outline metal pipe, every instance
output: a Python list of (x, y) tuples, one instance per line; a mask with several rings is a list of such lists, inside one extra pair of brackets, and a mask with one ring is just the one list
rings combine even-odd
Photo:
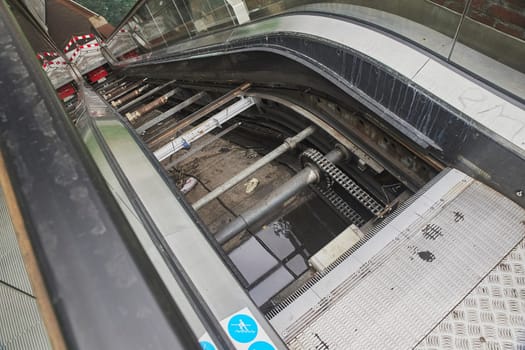
[(133, 83), (117, 93), (114, 94), (107, 99), (108, 102), (111, 102), (125, 95), (131, 91), (141, 86), (141, 84), (142, 84), (147, 81), (147, 78), (145, 78), (141, 80)]
[(129, 81), (121, 81), (123, 82), (119, 82), (117, 86), (111, 88), (106, 90), (102, 93), (104, 99), (108, 98), (107, 96), (111, 95), (109, 94), (113, 94), (118, 90), (120, 90), (126, 86), (131, 82)]
[(156, 87), (149, 91), (143, 95), (137, 98), (118, 108), (117, 111), (121, 112), (122, 111), (141, 101), (155, 93), (160, 90), (175, 82), (175, 80), (173, 80), (161, 85)]
[(302, 142), (306, 138), (314, 133), (316, 127), (310, 126), (294, 136), (286, 139), (282, 144), (266, 155), (218, 187), (201, 198), (193, 204), (193, 209), (198, 210), (208, 203), (233, 187), (243, 180), (287, 151), (296, 147), (298, 143)]
[(182, 102), (173, 107), (156, 117), (137, 128), (136, 131), (139, 134), (141, 134), (150, 128), (159, 123), (170, 117), (183, 109), (194, 103), (206, 95), (205, 90), (194, 95)]
[(104, 94), (111, 90), (111, 89), (115, 88), (115, 85), (119, 84), (127, 77), (121, 77), (109, 82), (108, 82), (98, 90), (97, 91), (102, 94)]
[(154, 109), (159, 107), (167, 103), (168, 99), (176, 93), (176, 88), (167, 93), (151, 102), (140, 107), (132, 112), (126, 113), (126, 116), (130, 122), (134, 122), (138, 118), (151, 111)]
[[(314, 165), (308, 165), (295, 175), (284, 184), (272, 192), (267, 199), (260, 202), (237, 217), (226, 226), (215, 234), (216, 240), (222, 245), (232, 238), (279, 207), (284, 203), (309, 185), (318, 182), (320, 178), (319, 170)], [(336, 163), (347, 157), (347, 153), (340, 148), (336, 148), (324, 156), (332, 163)]]
[(147, 84), (146, 84), (142, 86), (123, 96), (113, 101), (110, 102), (113, 107), (117, 107), (122, 104), (130, 100), (139, 95), (151, 85)]
[[(114, 89), (113, 89), (109, 92), (103, 95), (104, 99), (108, 100), (108, 101), (115, 97), (120, 95), (123, 91), (127, 90), (130, 86), (137, 84), (137, 82), (134, 82), (126, 81)], [(139, 84), (148, 79), (144, 77), (144, 79), (138, 82)]]
[(177, 132), (186, 127), (197, 121), (218, 108), (229, 102), (235, 98), (243, 94), (251, 85), (250, 83), (245, 83), (240, 86), (217, 99), (208, 104), (184, 119), (178, 123), (172, 128), (168, 130), (159, 136), (151, 143), (151, 147), (155, 148), (156, 147), (172, 137), (177, 134)]
[(164, 167), (168, 169), (174, 167), (179, 163), (190, 157), (218, 139), (240, 126), (243, 123), (239, 122), (234, 124), (217, 134), (212, 136), (196, 147), (192, 147), (191, 150)]
[(246, 98), (240, 98), (237, 102), (229, 106), (208, 119), (197, 126), (186, 132), (182, 135), (169, 142), (158, 149), (154, 153), (155, 156), (160, 162), (183, 148), (189, 147), (193, 141), (194, 141), (205, 135), (215, 128), (219, 127), (224, 123), (255, 104), (255, 99), (250, 97)]

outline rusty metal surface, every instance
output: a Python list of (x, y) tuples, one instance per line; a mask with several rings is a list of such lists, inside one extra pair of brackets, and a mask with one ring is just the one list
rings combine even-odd
[(174, 135), (179, 131), (197, 121), (209, 113), (224, 105), (239, 96), (252, 85), (249, 83), (245, 83), (240, 86), (208, 104), (197, 111), (188, 116), (179, 122), (173, 127), (167, 130), (160, 135), (159, 135), (151, 142), (150, 147), (155, 148), (159, 146)]

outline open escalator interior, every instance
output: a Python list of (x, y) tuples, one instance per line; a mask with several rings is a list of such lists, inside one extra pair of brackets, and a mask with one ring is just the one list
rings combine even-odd
[[(373, 235), (373, 229), (440, 171), (440, 164), (426, 157), (415, 147), (384, 130), (364, 107), (342, 102), (321, 93), (293, 88), (278, 88), (250, 83), (210, 82), (153, 79), (146, 76), (126, 76), (124, 72), (116, 72), (93, 85), (98, 93), (119, 112), (134, 130), (141, 143), (154, 154), (189, 206), (193, 207), (207, 231), (215, 237), (234, 275), (262, 311), (268, 313), (292, 296), (316, 276), (326, 273)], [(70, 110), (75, 111), (75, 100), (68, 103)]]
[[(10, 337), (35, 344), (39, 333), (43, 348), (51, 348), (38, 307), (50, 305), (51, 324), (72, 348), (176, 348), (175, 337), (205, 349), (308, 349), (509, 348), (523, 341), (523, 260), (525, 115), (523, 111), (523, 24), (507, 26), (525, 13), (513, 0), (462, 1), (460, 5), (436, 0), (391, 2), (231, 1), (224, 2), (139, 0), (115, 29), (103, 17), (73, 1), (1, 1), (0, 32), (4, 46), (0, 83), (4, 86), (2, 155), (8, 159), (6, 173), (14, 185), (16, 201), (9, 201), (9, 180), (0, 186), (1, 217), (8, 233), (14, 285), (0, 288), (12, 297), (0, 309), (16, 332), (0, 334), (0, 344)], [(8, 208), (19, 202), (33, 252), (21, 250)], [(11, 307), (22, 293), (27, 310)], [(42, 280), (25, 274), (42, 269)], [(477, 12), (484, 2), (487, 12), (482, 18)], [(43, 287), (38, 297), (30, 288)], [(29, 264), (21, 259), (34, 255)], [(60, 15), (52, 14), (51, 2)]]

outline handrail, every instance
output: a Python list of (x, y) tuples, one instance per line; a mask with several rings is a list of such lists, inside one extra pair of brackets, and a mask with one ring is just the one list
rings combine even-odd
[(6, 90), (0, 96), (0, 115), (4, 116), (0, 121), (0, 148), (29, 239), (43, 278), (44, 287), (48, 295), (66, 346), (71, 349), (112, 349), (147, 348), (198, 349), (198, 343), (191, 329), (138, 240), (67, 115), (5, 2), (0, 0), (0, 40), (4, 45), (4, 55), (0, 55), (0, 82)]

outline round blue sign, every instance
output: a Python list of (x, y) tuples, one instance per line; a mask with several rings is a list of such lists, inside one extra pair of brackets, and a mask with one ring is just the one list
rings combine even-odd
[(236, 341), (242, 343), (248, 343), (254, 340), (258, 333), (258, 327), (255, 320), (251, 317), (243, 314), (239, 314), (232, 317), (228, 324), (228, 332), (231, 338)]
[(276, 350), (274, 346), (269, 343), (265, 341), (258, 341), (252, 344), (251, 345), (248, 350)]
[(200, 344), (203, 350), (216, 350), (215, 346), (209, 342), (207, 341), (201, 341)]

